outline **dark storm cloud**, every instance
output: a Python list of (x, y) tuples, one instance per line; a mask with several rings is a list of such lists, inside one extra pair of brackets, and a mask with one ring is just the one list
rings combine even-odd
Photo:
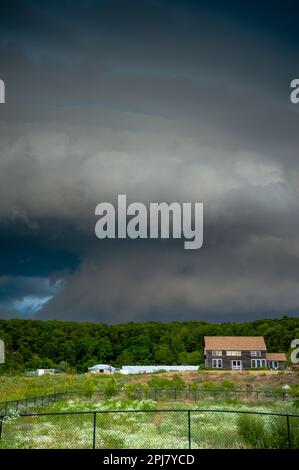
[[(14, 302), (26, 298), (17, 308), (27, 308), (32, 289), (32, 312), (42, 318), (115, 321), (153, 319), (222, 318), (298, 312), (298, 245), (298, 110), (289, 100), (289, 83), (296, 75), (295, 58), (299, 55), (296, 13), (292, 3), (271, 2), (271, 7), (253, 2), (212, 2), (148, 1), (51, 2), (23, 1), (13, 9), (7, 5), (3, 10), (0, 31), (0, 75), (6, 80), (7, 102), (0, 110), (0, 238), (1, 274), (15, 279), (36, 278), (36, 284), (24, 285), (24, 293), (8, 290), (1, 306), (1, 315), (13, 314)], [(119, 193), (126, 193), (131, 201), (203, 201), (205, 208), (204, 247), (197, 253), (183, 251), (183, 243), (123, 242), (98, 241), (93, 234), (95, 205), (102, 201), (115, 201)], [(40, 284), (51, 277), (56, 280), (66, 279), (62, 289), (48, 295)]]
[[(295, 246), (286, 248), (282, 241), (269, 237), (261, 239), (250, 237), (246, 241), (237, 245), (223, 244), (212, 250), (206, 249), (196, 253), (185, 253), (181, 250), (169, 247), (153, 247), (138, 245), (130, 248), (121, 246), (114, 250), (115, 257), (107, 256), (99, 262), (93, 257), (85, 260), (78, 271), (70, 278), (69, 283), (39, 314), (39, 318), (52, 318), (97, 320), (109, 322), (138, 321), (153, 319), (158, 320), (204, 318), (209, 314), (212, 319), (215, 313), (222, 314), (225, 320), (237, 318), (250, 312), (258, 317), (263, 309), (263, 316), (270, 311), (272, 315), (297, 310), (297, 286), (299, 281), (298, 262), (298, 251)], [(276, 271), (279, 262), (280, 272)]]
[(17, 298), (21, 298), (25, 297), (29, 293), (33, 296), (42, 296), (51, 294), (53, 291), (54, 284), (49, 280), (45, 278), (32, 277), (12, 276), (0, 276), (0, 284), (1, 302), (10, 301), (13, 297)]
[(0, 317), (7, 318), (18, 316), (31, 317), (37, 313), (51, 298), (57, 294), (62, 287), (63, 283), (59, 280), (55, 280), (46, 278), (14, 276), (0, 276)]
[[(71, 228), (62, 223), (57, 220), (41, 220), (40, 222), (23, 222), (22, 219), (16, 223), (10, 220), (3, 224), (0, 224), (0, 244), (1, 274), (12, 276), (16, 275), (27, 276), (51, 276), (51, 273), (62, 271), (72, 271), (78, 266), (78, 255), (73, 254), (77, 251), (78, 244), (72, 235)], [(68, 246), (64, 243), (67, 238)], [(26, 224), (30, 223), (30, 227)]]

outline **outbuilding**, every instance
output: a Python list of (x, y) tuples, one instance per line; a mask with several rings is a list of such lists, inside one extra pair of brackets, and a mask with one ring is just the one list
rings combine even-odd
[(110, 374), (115, 373), (115, 369), (113, 366), (105, 364), (98, 364), (88, 368), (88, 371), (92, 374)]
[(167, 372), (171, 371), (176, 372), (193, 371), (197, 371), (199, 367), (200, 366), (182, 365), (151, 365), (139, 366), (133, 365), (135, 366), (126, 365), (128, 366), (122, 366), (121, 370), (120, 368), (120, 373), (125, 375), (132, 374), (137, 374), (161, 372)]

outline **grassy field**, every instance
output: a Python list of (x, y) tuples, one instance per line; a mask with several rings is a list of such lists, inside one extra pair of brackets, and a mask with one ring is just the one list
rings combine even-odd
[[(93, 376), (81, 374), (62, 374), (60, 375), (35, 377), (17, 376), (0, 376), (0, 401), (16, 400), (34, 396), (40, 396), (58, 392), (80, 392), (95, 391), (100, 389), (104, 389), (106, 382), (110, 380), (111, 377), (107, 376)], [(119, 383), (123, 382), (121, 377), (116, 379)]]
[[(120, 375), (115, 375), (114, 378), (118, 389), (128, 386), (134, 387), (155, 386), (162, 388), (171, 386), (176, 387), (189, 386), (201, 388), (209, 387), (212, 388), (219, 387), (224, 383), (230, 383), (232, 388), (241, 389), (260, 390), (264, 389), (273, 390), (281, 390), (283, 385), (295, 386), (299, 386), (299, 372), (287, 374), (279, 372), (261, 371), (246, 371), (242, 372), (218, 371), (199, 371), (197, 372), (171, 373), (143, 374), (126, 376)], [(46, 395), (57, 392), (90, 392), (105, 389), (106, 385), (111, 379), (110, 375), (63, 374), (63, 375), (34, 377), (18, 376), (0, 376), (0, 401), (22, 399), (28, 397)]]
[[(54, 404), (51, 408), (42, 411), (54, 412), (103, 411), (110, 413), (100, 413), (96, 415), (96, 423), (95, 444), (96, 448), (188, 448), (188, 414), (186, 409), (195, 409), (191, 404), (172, 402), (160, 404), (151, 400), (120, 400), (116, 398), (98, 402), (76, 400), (70, 400)], [(213, 413), (212, 411), (221, 409), (247, 411), (272, 412), (292, 412), (291, 404), (280, 406), (269, 405), (225, 404), (213, 405), (209, 402), (202, 402), (200, 408), (208, 411), (192, 411), (190, 416), (191, 448), (236, 448), (271, 447), (271, 441), (274, 447), (278, 447), (277, 442), (271, 436), (271, 432), (283, 424), (278, 416), (262, 416), (260, 423), (265, 427), (263, 434), (267, 433), (267, 441), (261, 441), (262, 433), (257, 436), (258, 442), (253, 441), (252, 436), (248, 434), (248, 429), (252, 432), (250, 423), (242, 423), (241, 417), (236, 413)], [(36, 416), (20, 417), (16, 415), (4, 418), (0, 448), (91, 448), (93, 444), (93, 432), (94, 414)], [(180, 412), (155, 412), (162, 407), (164, 409), (185, 409)], [(120, 412), (122, 410), (136, 410), (138, 413)], [(299, 429), (299, 418), (292, 425)], [(280, 443), (280, 447), (287, 446), (285, 440)], [(253, 423), (255, 430), (257, 423)]]
[[(282, 385), (289, 384), (294, 392), (298, 386), (298, 373), (291, 374), (271, 373), (265, 371), (236, 373), (228, 372), (201, 371), (196, 373), (172, 374), (166, 373), (132, 376), (110, 376), (68, 375), (33, 377), (16, 376), (0, 377), (0, 401), (20, 399), (59, 392), (75, 392), (74, 399), (56, 402), (45, 408), (30, 409), (29, 412), (90, 412), (90, 414), (34, 416), (19, 417), (18, 412), (10, 412), (3, 420), (0, 448), (91, 448), (94, 442), (96, 448), (188, 448), (188, 411), (174, 412), (157, 412), (156, 409), (201, 409), (206, 411), (191, 411), (190, 418), (191, 448), (282, 448), (288, 446), (288, 437), (285, 417), (240, 415), (236, 413), (212, 413), (212, 410), (299, 413), (295, 394), (290, 394), (285, 401), (274, 399), (254, 401), (254, 393), (251, 400), (237, 398), (233, 399), (235, 390), (246, 389), (246, 385), (250, 384), (250, 390), (281, 390)], [(292, 446), (299, 448), (299, 419), (291, 418)], [(159, 388), (172, 390), (173, 386), (182, 392), (174, 401), (171, 393), (166, 393), (155, 400), (156, 393), (151, 393)], [(198, 392), (202, 391), (221, 392), (216, 394), (198, 393), (198, 398), (195, 402), (192, 397), (183, 393), (186, 388)], [(93, 392), (92, 398), (75, 398), (78, 393)], [(137, 390), (143, 390), (139, 399), (134, 399)], [(100, 399), (96, 392), (104, 392), (104, 399)], [(96, 431), (93, 435), (94, 418), (96, 423)], [(129, 413), (124, 410), (135, 410), (137, 413)], [(94, 416), (93, 411), (104, 411)]]

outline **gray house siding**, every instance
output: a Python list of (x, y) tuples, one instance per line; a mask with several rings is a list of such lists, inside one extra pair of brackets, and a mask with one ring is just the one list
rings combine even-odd
[[(205, 365), (209, 368), (213, 368), (213, 359), (222, 360), (222, 369), (232, 369), (232, 361), (242, 361), (242, 369), (250, 369), (252, 366), (252, 360), (256, 359), (257, 360), (266, 360), (266, 351), (261, 351), (261, 356), (251, 356), (251, 351), (241, 351), (241, 356), (227, 356), (226, 352), (224, 349), (221, 356), (213, 356), (211, 350), (206, 350), (206, 354)], [(264, 365), (264, 367), (267, 367), (267, 360)]]
[[(270, 362), (268, 359), (267, 364), (268, 368), (270, 369), (285, 370), (286, 368), (286, 362), (284, 361), (274, 361), (270, 360)], [(272, 363), (274, 362), (276, 362), (278, 363), (278, 367), (276, 369), (275, 364)]]

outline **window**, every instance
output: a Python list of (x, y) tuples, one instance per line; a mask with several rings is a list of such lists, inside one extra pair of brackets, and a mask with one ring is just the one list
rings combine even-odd
[(241, 356), (241, 351), (226, 351), (226, 355), (229, 356)]
[(213, 359), (212, 362), (212, 368), (222, 368), (222, 359)]
[(212, 350), (212, 356), (222, 356), (222, 351), (220, 350)]
[(272, 369), (277, 370), (279, 367), (279, 365), (278, 361), (269, 361), (268, 366)]
[(242, 361), (240, 360), (233, 360), (231, 361), (232, 369), (235, 370), (242, 370)]
[(251, 362), (251, 367), (253, 368), (257, 368), (266, 367), (266, 360), (264, 359), (252, 359)]
[(256, 357), (260, 357), (261, 355), (261, 351), (251, 351), (251, 356)]

